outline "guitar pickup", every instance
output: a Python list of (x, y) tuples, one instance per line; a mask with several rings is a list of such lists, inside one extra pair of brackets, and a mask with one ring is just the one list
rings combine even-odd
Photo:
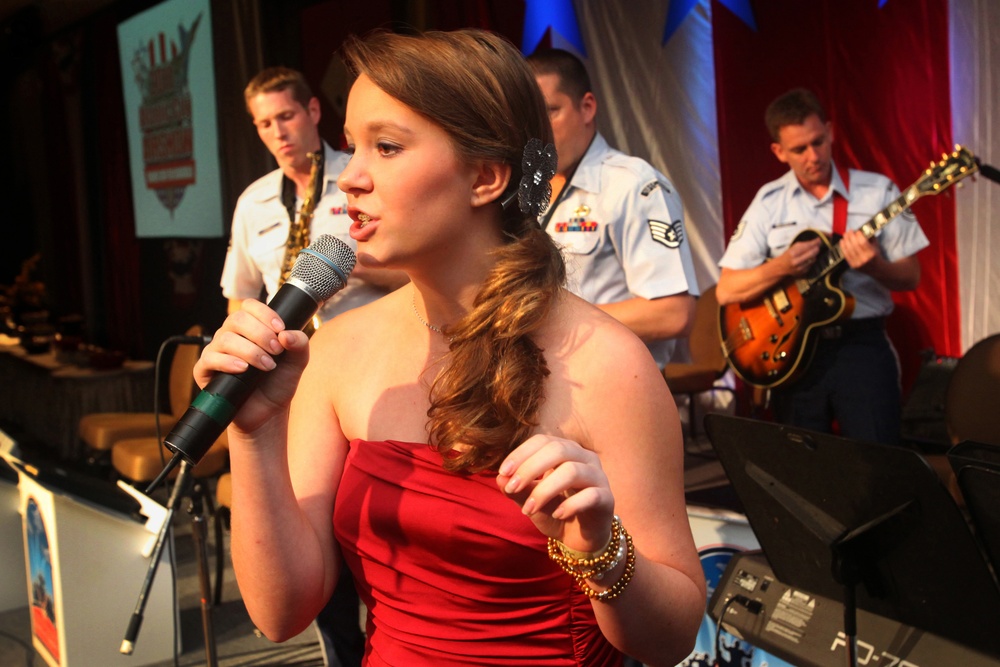
[[(782, 292), (777, 292), (772, 293), (772, 296), (763, 300), (763, 303), (768, 313), (777, 323), (779, 327), (783, 327), (784, 325), (783, 319), (778, 311), (774, 302), (776, 297), (780, 294), (784, 296)], [(789, 302), (785, 296), (782, 300), (787, 304)]]
[(791, 304), (785, 291), (783, 290), (777, 290), (771, 294), (774, 304), (778, 311), (783, 313), (788, 311), (791, 307)]

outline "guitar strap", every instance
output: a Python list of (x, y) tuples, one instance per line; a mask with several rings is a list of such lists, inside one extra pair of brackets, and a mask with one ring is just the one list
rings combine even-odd
[[(838, 238), (843, 237), (846, 230), (847, 212), (847, 199), (839, 192), (835, 190), (833, 194), (833, 203), (834, 207), (833, 218), (833, 235)], [(849, 174), (847, 169), (842, 169), (838, 168), (845, 190), (849, 191)]]

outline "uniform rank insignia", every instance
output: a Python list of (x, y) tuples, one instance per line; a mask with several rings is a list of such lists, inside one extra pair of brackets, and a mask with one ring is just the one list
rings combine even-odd
[(674, 249), (678, 248), (683, 241), (683, 232), (681, 220), (676, 220), (671, 223), (650, 219), (648, 223), (650, 230), (653, 239), (669, 248)]

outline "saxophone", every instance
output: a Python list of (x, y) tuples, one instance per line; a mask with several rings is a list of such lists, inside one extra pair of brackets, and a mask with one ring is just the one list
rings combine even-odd
[[(291, 275), (292, 269), (300, 251), (309, 245), (311, 220), (317, 203), (316, 188), (319, 167), (323, 158), (323, 152), (308, 152), (311, 163), (310, 177), (297, 220), (291, 220), (280, 277), (279, 286), (284, 284)], [(310, 336), (320, 327), (321, 320), (317, 312), (302, 330)]]

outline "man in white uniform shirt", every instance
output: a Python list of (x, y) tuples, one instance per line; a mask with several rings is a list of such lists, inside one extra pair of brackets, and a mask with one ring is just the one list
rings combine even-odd
[(545, 49), (528, 57), (546, 102), (553, 129), (558, 161), (551, 206), (540, 222), (563, 250), (567, 265), (569, 290), (611, 314), (644, 340), (661, 367), (671, 359), (677, 339), (687, 335), (693, 322), (695, 296), (699, 295), (689, 243), (684, 229), (682, 201), (671, 183), (647, 162), (612, 149), (596, 129), (597, 102), (584, 64), (574, 55), (561, 49)]
[(833, 432), (835, 422), (842, 436), (877, 442), (896, 443), (900, 434), (901, 404), (898, 360), (884, 329), (885, 318), (894, 310), (890, 291), (914, 290), (920, 282), (920, 264), (915, 254), (929, 243), (909, 209), (883, 227), (870, 241), (858, 229), (900, 196), (898, 186), (881, 174), (855, 170), (838, 171), (832, 159), (833, 128), (818, 98), (806, 89), (793, 89), (774, 100), (765, 113), (773, 154), (790, 168), (784, 176), (763, 186), (750, 204), (719, 263), (721, 272), (716, 294), (720, 304), (744, 303), (758, 299), (783, 279), (805, 276), (821, 251), (820, 239), (793, 242), (798, 234), (810, 228), (833, 236), (838, 197), (842, 204), (843, 239), (838, 243), (849, 268), (843, 275), (841, 287), (856, 300), (851, 318), (818, 330), (815, 356), (802, 377), (772, 390), (773, 408), (778, 421), (822, 432)]

